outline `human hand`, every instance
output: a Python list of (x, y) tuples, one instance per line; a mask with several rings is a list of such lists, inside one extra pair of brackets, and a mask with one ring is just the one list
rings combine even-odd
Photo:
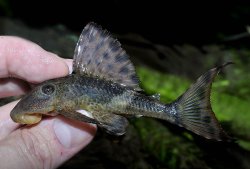
[[(36, 125), (30, 126), (24, 126), (13, 122), (10, 117), (10, 112), (17, 103), (17, 101), (15, 101), (1, 107), (0, 108), (0, 168), (6, 169), (11, 168), (26, 169), (43, 168), (50, 169), (58, 167), (88, 144), (92, 139), (96, 130), (96, 126), (85, 123), (69, 120), (60, 116), (46, 118)], [(37, 83), (54, 78), (68, 75), (72, 67), (72, 60), (60, 58), (54, 54), (48, 52), (44, 50), (37, 45), (21, 38), (4, 36), (0, 36), (0, 98), (22, 94), (28, 91), (30, 83)]]

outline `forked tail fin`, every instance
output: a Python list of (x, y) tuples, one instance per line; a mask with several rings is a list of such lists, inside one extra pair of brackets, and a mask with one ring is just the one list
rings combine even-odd
[(220, 141), (228, 141), (232, 139), (225, 133), (217, 120), (211, 107), (210, 100), (210, 95), (212, 83), (217, 74), (219, 73), (222, 68), (233, 63), (229, 62), (221, 66), (212, 69), (207, 72), (198, 78), (198, 80), (182, 95), (174, 102), (171, 104), (175, 109), (177, 113), (176, 118), (176, 122), (181, 126), (195, 133), (208, 139), (212, 139)]

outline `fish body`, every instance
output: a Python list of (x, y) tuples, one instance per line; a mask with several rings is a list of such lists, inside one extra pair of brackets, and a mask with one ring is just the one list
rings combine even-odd
[(24, 124), (34, 124), (39, 122), (44, 114), (52, 116), (60, 114), (64, 116), (72, 119), (95, 124), (105, 129), (108, 133), (116, 135), (121, 135), (125, 133), (128, 122), (126, 117), (134, 116), (139, 117), (143, 116), (161, 119), (185, 128), (197, 134), (209, 139), (222, 140), (228, 140), (229, 136), (225, 133), (219, 124), (212, 110), (209, 99), (212, 82), (217, 74), (225, 65), (211, 69), (200, 77), (187, 91), (173, 102), (168, 104), (160, 102), (158, 96), (148, 96), (144, 94), (139, 86), (139, 81), (135, 73), (134, 67), (125, 51), (121, 47), (120, 43), (107, 32), (94, 23), (90, 23), (84, 29), (80, 37), (76, 47), (73, 62), (73, 74), (60, 78), (49, 80), (44, 82), (35, 88), (27, 95), (22, 98), (22, 99), (11, 112), (11, 118), (16, 122)]

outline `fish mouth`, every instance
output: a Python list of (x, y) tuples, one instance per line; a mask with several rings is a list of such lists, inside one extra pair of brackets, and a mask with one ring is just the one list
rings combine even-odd
[(27, 124), (32, 125), (30, 124), (35, 124), (41, 121), (43, 115), (51, 116), (55, 116), (58, 115), (58, 112), (53, 110), (51, 111), (49, 111), (45, 113), (37, 112), (33, 113), (17, 114), (11, 114), (11, 117), (14, 122), (22, 124)]
[(12, 116), (13, 121), (14, 121), (21, 124), (35, 124), (41, 121), (42, 117), (42, 114), (40, 113), (34, 113), (30, 114), (17, 114), (14, 116)]

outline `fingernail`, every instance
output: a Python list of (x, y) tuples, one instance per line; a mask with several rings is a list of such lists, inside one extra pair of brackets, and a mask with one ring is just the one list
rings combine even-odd
[(85, 131), (75, 127), (66, 123), (60, 119), (55, 119), (53, 127), (57, 138), (62, 145), (66, 148), (72, 148), (83, 144), (90, 135), (90, 134)]
[(72, 74), (73, 70), (72, 66), (73, 62), (72, 64), (72, 59), (66, 59), (65, 61), (67, 65), (69, 70), (69, 74)]

